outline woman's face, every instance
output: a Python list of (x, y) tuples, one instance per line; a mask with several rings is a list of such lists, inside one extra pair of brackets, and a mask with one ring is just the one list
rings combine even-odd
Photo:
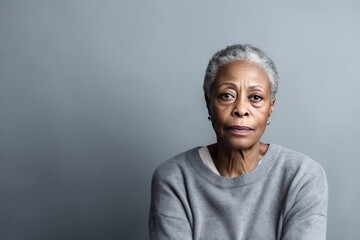
[(271, 100), (271, 86), (267, 75), (264, 70), (255, 64), (244, 60), (228, 63), (220, 69), (214, 82), (211, 89), (211, 96), (207, 106), (212, 119), (212, 124), (217, 136), (218, 144), (222, 144), (230, 149), (243, 150), (248, 149), (259, 142), (266, 128), (267, 121), (273, 111), (274, 101)]

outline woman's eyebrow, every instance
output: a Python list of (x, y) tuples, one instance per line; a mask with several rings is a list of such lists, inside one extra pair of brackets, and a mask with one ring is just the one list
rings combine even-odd
[(250, 85), (249, 87), (250, 89), (254, 89), (258, 87), (265, 89), (266, 89), (264, 86), (260, 85)]
[[(236, 84), (228, 82), (227, 82), (220, 84), (217, 86), (218, 88), (224, 86), (225, 86), (236, 89), (238, 86)], [(261, 88), (265, 90), (267, 89), (264, 86), (257, 84), (254, 85), (250, 85), (249, 87), (252, 91), (252, 89)]]
[(224, 85), (228, 86), (232, 88), (237, 88), (237, 85), (233, 83), (226, 83), (228, 82), (220, 84), (219, 83), (218, 87), (224, 86)]

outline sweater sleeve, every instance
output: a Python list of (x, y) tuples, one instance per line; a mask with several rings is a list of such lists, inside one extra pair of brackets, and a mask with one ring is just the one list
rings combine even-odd
[(152, 181), (151, 192), (151, 202), (149, 220), (149, 235), (151, 240), (175, 239), (188, 240), (192, 240), (192, 232), (184, 204), (182, 204), (183, 200), (183, 194), (179, 190), (175, 180), (163, 175), (167, 175), (166, 171), (155, 171)]
[(317, 165), (307, 170), (305, 174), (301, 175), (294, 181), (294, 185), (291, 187), (290, 192), (294, 193), (291, 201), (292, 203), (287, 206), (287, 209), (284, 214), (283, 231), (281, 240), (326, 240), (327, 209), (328, 201), (328, 189), (326, 177), (324, 172), (320, 165)]

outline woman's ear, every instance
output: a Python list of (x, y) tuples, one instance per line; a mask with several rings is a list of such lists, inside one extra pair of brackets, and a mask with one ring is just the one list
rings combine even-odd
[(271, 100), (271, 104), (270, 109), (269, 118), (271, 116), (273, 111), (276, 100), (276, 98), (275, 98)]
[(208, 115), (210, 116), (211, 115), (210, 112), (210, 108), (209, 104), (210, 106), (210, 101), (206, 95), (204, 95), (205, 100), (207, 109), (208, 111)]

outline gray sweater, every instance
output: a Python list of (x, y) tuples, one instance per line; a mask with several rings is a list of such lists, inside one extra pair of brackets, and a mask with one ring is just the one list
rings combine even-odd
[(231, 240), (326, 240), (326, 230), (328, 191), (325, 173), (319, 164), (302, 154), (278, 145), (271, 144), (259, 165), (250, 172), (234, 178), (228, 178), (217, 175), (207, 168), (202, 161), (199, 154), (199, 148), (195, 148), (174, 157), (159, 166), (154, 173), (152, 181), (151, 202), (149, 221), (149, 229), (150, 239), (199, 239), (210, 240), (214, 239)]

